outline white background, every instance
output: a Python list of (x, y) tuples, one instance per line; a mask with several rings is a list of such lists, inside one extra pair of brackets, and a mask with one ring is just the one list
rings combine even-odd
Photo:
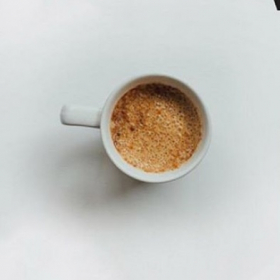
[[(277, 12), (273, 0), (114, 0), (24, 0), (0, 0), (0, 113), (0, 280), (112, 280), (174, 279), (208, 280), (280, 280), (280, 275), (280, 55), (280, 12)], [(107, 96), (118, 86), (132, 77), (150, 73), (169, 74), (183, 80), (197, 91), (208, 107), (213, 122), (213, 138), (208, 155), (199, 167), (186, 177), (175, 182), (159, 185), (146, 184), (134, 181), (119, 172), (105, 155), (98, 130), (63, 126), (59, 123), (59, 110), (64, 103), (101, 107)]]

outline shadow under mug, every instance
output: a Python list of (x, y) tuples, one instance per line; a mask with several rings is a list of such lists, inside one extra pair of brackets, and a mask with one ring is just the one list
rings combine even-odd
[[(171, 181), (179, 178), (187, 174), (195, 168), (201, 161), (204, 157), (208, 149), (210, 142), (210, 136), (211, 132), (209, 116), (205, 107), (198, 95), (188, 86), (183, 82), (169, 76), (157, 75), (147, 75), (129, 81), (113, 92), (108, 98), (104, 106), (101, 110), (90, 107), (67, 105), (63, 106), (60, 116), (62, 124), (69, 125), (91, 127), (101, 129), (102, 142), (109, 157), (120, 170), (132, 178), (145, 182), (154, 183), (159, 183)], [(129, 90), (141, 84), (146, 84), (149, 83), (160, 83), (174, 87), (178, 89), (186, 95), (194, 104), (198, 110), (199, 115), (202, 121), (202, 138), (192, 157), (178, 168), (177, 169), (160, 173), (150, 173), (134, 167), (125, 161), (118, 152), (114, 145), (111, 135), (110, 128), (111, 117), (115, 106), (119, 99)]]

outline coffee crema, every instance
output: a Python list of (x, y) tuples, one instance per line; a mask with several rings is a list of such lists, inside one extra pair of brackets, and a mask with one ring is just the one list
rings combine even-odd
[(142, 84), (130, 90), (123, 95), (117, 103), (113, 111), (111, 119), (111, 134), (115, 147), (124, 160), (133, 166), (148, 172), (156, 173), (170, 171), (178, 168), (192, 156), (202, 138), (202, 123), (197, 109), (191, 100), (177, 88), (159, 83), (151, 83), (147, 84)]

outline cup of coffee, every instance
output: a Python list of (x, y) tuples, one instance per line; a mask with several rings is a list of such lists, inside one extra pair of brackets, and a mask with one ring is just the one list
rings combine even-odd
[(196, 167), (206, 154), (210, 141), (210, 125), (209, 116), (205, 107), (198, 95), (185, 83), (169, 76), (157, 75), (149, 75), (133, 79), (126, 83), (112, 93), (101, 110), (89, 107), (69, 105), (63, 106), (60, 117), (63, 124), (70, 125), (92, 127), (101, 129), (102, 142), (107, 153), (114, 164), (123, 172), (133, 178), (144, 182), (159, 183), (174, 180), (187, 174)]

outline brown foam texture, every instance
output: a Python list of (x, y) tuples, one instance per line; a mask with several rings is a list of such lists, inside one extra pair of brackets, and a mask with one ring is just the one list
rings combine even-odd
[(201, 140), (202, 134), (202, 125), (196, 106), (181, 91), (173, 87), (158, 83), (152, 83), (150, 84), (143, 84), (136, 87), (127, 92), (117, 103), (114, 109), (111, 120), (111, 133), (114, 144), (123, 159), (133, 166), (148, 172), (158, 173), (176, 169), (188, 160), (193, 154)]

